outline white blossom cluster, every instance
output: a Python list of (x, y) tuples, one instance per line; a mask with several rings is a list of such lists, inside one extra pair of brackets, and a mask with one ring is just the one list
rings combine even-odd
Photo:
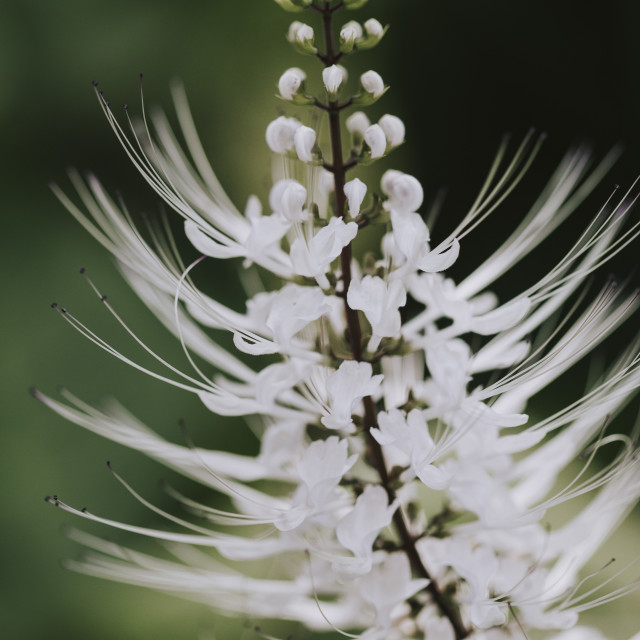
[[(375, 46), (387, 31), (377, 20), (351, 21), (334, 31), (337, 8), (358, 9), (366, 0), (276, 0), (286, 10), (303, 12), (322, 21), (323, 43), (310, 25), (295, 20), (286, 37), (298, 51), (320, 60), (324, 68), (312, 78), (322, 90), (309, 94), (307, 73), (297, 66), (284, 71), (278, 82), (279, 95), (300, 113), (276, 118), (266, 129), (266, 141), (274, 156), (274, 183), (266, 204), (252, 195), (241, 213), (227, 197), (205, 159), (181, 88), (173, 92), (187, 151), (182, 151), (164, 116), (153, 118), (154, 136), (126, 132), (98, 91), (108, 121), (143, 178), (184, 221), (185, 235), (202, 256), (185, 269), (171, 242), (154, 231), (150, 240), (132, 225), (129, 215), (92, 177), (86, 182), (72, 173), (82, 209), (56, 187), (57, 195), (76, 218), (114, 256), (132, 288), (182, 344), (193, 370), (183, 371), (156, 354), (120, 320), (132, 337), (158, 364), (151, 369), (107, 343), (65, 309), (57, 309), (69, 323), (110, 354), (164, 382), (195, 394), (215, 415), (244, 416), (260, 434), (260, 453), (250, 456), (169, 443), (119, 406), (96, 410), (65, 391), (62, 401), (34, 391), (47, 406), (76, 424), (150, 456), (226, 497), (225, 508), (193, 500), (172, 488), (167, 489), (186, 514), (168, 513), (148, 502), (117, 476), (140, 501), (168, 522), (155, 529), (129, 524), (70, 507), (55, 495), (48, 500), (82, 518), (166, 542), (174, 560), (144, 554), (77, 531), (70, 534), (93, 551), (70, 566), (82, 572), (174, 593), (206, 603), (228, 614), (298, 621), (312, 630), (338, 629), (365, 640), (504, 640), (539, 629), (555, 640), (600, 640), (602, 632), (577, 625), (580, 612), (623, 595), (635, 585), (604, 591), (615, 568), (582, 579), (584, 565), (640, 497), (640, 466), (632, 437), (610, 433), (609, 422), (629, 401), (640, 384), (640, 358), (637, 341), (593, 381), (585, 394), (545, 418), (529, 418), (526, 403), (588, 354), (639, 308), (638, 295), (609, 281), (595, 296), (584, 288), (589, 276), (638, 236), (638, 222), (626, 225), (630, 197), (612, 197), (551, 270), (510, 300), (499, 301), (489, 288), (550, 236), (571, 215), (612, 162), (610, 157), (592, 171), (585, 151), (570, 153), (507, 241), (459, 283), (445, 273), (464, 253), (461, 242), (509, 195), (529, 161), (530, 135), (509, 162), (501, 151), (475, 203), (449, 235), (434, 243), (423, 215), (423, 189), (415, 177), (394, 169), (385, 170), (379, 184), (367, 184), (349, 173), (405, 142), (405, 124), (389, 113), (373, 124), (361, 109), (380, 98), (388, 87), (376, 71), (364, 72), (352, 90), (343, 62), (349, 54)], [(206, 259), (238, 259), (240, 268), (271, 272), (281, 284), (251, 293), (241, 314), (198, 290), (190, 276)], [(375, 257), (358, 260), (351, 249), (356, 237), (369, 225), (381, 225), (382, 241)], [(547, 525), (546, 513), (586, 494), (584, 505), (556, 529)], [(214, 332), (231, 332), (235, 353), (213, 342)], [(613, 452), (604, 467), (595, 455), (605, 446)], [(278, 577), (263, 577), (265, 559)], [(342, 157), (345, 135), (351, 152)]]

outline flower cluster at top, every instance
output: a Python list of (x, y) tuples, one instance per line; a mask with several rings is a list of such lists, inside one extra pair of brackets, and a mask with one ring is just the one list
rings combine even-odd
[[(260, 435), (261, 449), (255, 457), (169, 443), (115, 404), (103, 412), (65, 392), (63, 401), (33, 391), (51, 409), (85, 428), (144, 453), (225, 496), (228, 508), (194, 501), (171, 487), (167, 490), (188, 515), (168, 513), (148, 502), (116, 474), (126, 488), (168, 523), (155, 529), (132, 525), (73, 508), (54, 495), (47, 500), (83, 518), (167, 542), (175, 560), (146, 555), (77, 531), (70, 534), (93, 551), (69, 566), (86, 573), (171, 592), (209, 604), (229, 614), (297, 621), (314, 630), (338, 629), (365, 640), (423, 639), (440, 640), (522, 638), (528, 629), (540, 629), (556, 640), (601, 639), (601, 632), (577, 625), (579, 612), (625, 594), (633, 584), (606, 591), (610, 573), (598, 572), (585, 583), (580, 576), (585, 564), (640, 497), (640, 468), (631, 437), (609, 433), (609, 422), (640, 386), (640, 358), (636, 342), (593, 381), (583, 397), (571, 398), (553, 414), (534, 421), (525, 414), (527, 402), (581, 360), (639, 308), (638, 295), (608, 281), (596, 294), (584, 290), (586, 278), (638, 236), (638, 222), (625, 228), (630, 198), (613, 195), (550, 271), (514, 298), (500, 302), (488, 288), (546, 239), (569, 217), (613, 163), (611, 155), (593, 169), (585, 151), (569, 153), (507, 241), (459, 283), (443, 274), (461, 256), (463, 241), (506, 198), (527, 168), (539, 143), (531, 133), (510, 160), (502, 146), (481, 193), (456, 228), (434, 244), (422, 214), (423, 190), (416, 177), (391, 168), (383, 172), (379, 186), (355, 178), (357, 167), (383, 158), (406, 138), (402, 120), (388, 113), (372, 124), (362, 108), (380, 99), (389, 87), (375, 70), (361, 74), (354, 89), (343, 64), (348, 56), (379, 44), (387, 29), (375, 19), (335, 26), (339, 10), (362, 8), (367, 0), (276, 0), (281, 7), (318, 24), (293, 21), (286, 37), (297, 51), (322, 65), (311, 79), (323, 90), (311, 93), (301, 67), (286, 69), (277, 83), (280, 96), (297, 115), (277, 117), (266, 129), (266, 142), (274, 155), (274, 181), (266, 207), (252, 195), (241, 213), (229, 200), (206, 161), (180, 88), (173, 94), (188, 153), (181, 150), (165, 117), (155, 116), (153, 136), (145, 126), (122, 127), (100, 91), (96, 93), (111, 126), (143, 178), (184, 221), (185, 235), (202, 256), (185, 269), (170, 238), (151, 226), (149, 241), (94, 177), (71, 176), (88, 216), (55, 186), (58, 197), (96, 239), (112, 253), (133, 289), (180, 341), (193, 370), (182, 371), (153, 352), (102, 299), (137, 344), (156, 359), (157, 368), (149, 369), (103, 340), (66, 309), (55, 307), (65, 320), (107, 352), (162, 381), (193, 393), (216, 415), (245, 416)], [(250, 292), (245, 313), (236, 312), (200, 291), (190, 277), (206, 258), (237, 260), (242, 269), (266, 270), (281, 279), (278, 287)], [(377, 224), (383, 233), (380, 249), (357, 261), (351, 246), (362, 229)], [(584, 505), (555, 530), (546, 525), (545, 513), (585, 494)], [(211, 331), (231, 332), (238, 355), (213, 342)], [(605, 445), (613, 451), (605, 467), (593, 460)], [(569, 480), (559, 484), (559, 475), (577, 461)], [(265, 558), (278, 576), (261, 577)]]

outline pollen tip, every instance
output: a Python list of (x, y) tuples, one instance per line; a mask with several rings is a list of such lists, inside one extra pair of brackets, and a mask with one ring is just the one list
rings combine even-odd
[(86, 270), (83, 266), (82, 268), (80, 268), (79, 272), (80, 274), (84, 274)]
[(109, 470), (113, 472), (113, 469), (110, 461), (107, 461), (106, 464)]
[(128, 104), (125, 103), (123, 106), (124, 109), (127, 110), (128, 110)]
[(107, 301), (107, 297), (106, 295), (102, 295), (100, 299), (102, 303)]
[(31, 386), (28, 390), (29, 394), (34, 397), (37, 397), (38, 393), (38, 392), (35, 386)]
[(82, 513), (87, 513), (87, 507), (83, 507), (81, 510)]
[(58, 305), (56, 302), (54, 302), (50, 304), (51, 308), (56, 309), (57, 309)]
[(45, 495), (44, 501), (48, 503), (49, 502), (51, 501), (51, 496), (47, 495), (46, 497)]
[(94, 87), (97, 87), (98, 85), (98, 81), (92, 80), (91, 82)]

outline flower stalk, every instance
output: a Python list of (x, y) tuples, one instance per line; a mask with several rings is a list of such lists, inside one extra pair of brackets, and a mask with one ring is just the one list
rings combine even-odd
[[(364, 112), (346, 110), (381, 99), (389, 87), (373, 69), (363, 74), (355, 94), (349, 95), (346, 70), (338, 63), (377, 44), (388, 30), (374, 18), (347, 21), (336, 36), (337, 11), (360, 9), (368, 0), (275, 0), (286, 12), (316, 14), (321, 21), (322, 51), (311, 26), (295, 19), (285, 36), (299, 54), (322, 61), (323, 97), (313, 95), (313, 76), (295, 65), (284, 71), (277, 82), (281, 100), (298, 110), (318, 109), (329, 133), (314, 119), (281, 115), (266, 127), (265, 140), (275, 159), (267, 212), (253, 194), (241, 213), (226, 195), (204, 157), (182, 88), (174, 88), (174, 101), (187, 148), (185, 152), (162, 115), (122, 126), (100, 90), (95, 93), (109, 124), (143, 178), (184, 222), (184, 233), (200, 256), (185, 268), (172, 240), (150, 225), (148, 237), (133, 226), (128, 211), (108, 195), (96, 178), (70, 173), (81, 206), (55, 185), (55, 195), (101, 245), (113, 253), (128, 283), (180, 343), (191, 369), (184, 371), (150, 348), (129, 326), (83, 270), (88, 286), (154, 367), (112, 346), (66, 308), (52, 305), (63, 320), (110, 355), (164, 383), (192, 394), (215, 415), (245, 417), (260, 434), (260, 453), (248, 456), (169, 443), (116, 405), (96, 410), (64, 390), (60, 400), (34, 389), (33, 395), (54, 411), (86, 429), (143, 452), (228, 498), (228, 510), (195, 501), (170, 486), (165, 490), (189, 515), (182, 518), (155, 506), (109, 466), (123, 488), (169, 525), (155, 528), (129, 524), (77, 509), (55, 495), (46, 501), (78, 517), (169, 543), (177, 561), (154, 558), (76, 531), (71, 535), (93, 552), (69, 567), (89, 574), (173, 592), (209, 603), (226, 613), (297, 621), (312, 630), (353, 630), (361, 640), (519, 640), (530, 629), (549, 630), (549, 640), (567, 640), (582, 611), (632, 591), (634, 582), (599, 597), (578, 572), (640, 497), (638, 427), (631, 437), (610, 432), (611, 423), (640, 387), (640, 341), (633, 342), (583, 394), (552, 415), (536, 421), (525, 414), (526, 406), (640, 309), (639, 295), (609, 282), (594, 296), (579, 294), (590, 275), (639, 237), (640, 220), (626, 225), (637, 185), (621, 196), (614, 193), (556, 265), (513, 299), (501, 302), (489, 288), (550, 236), (578, 207), (615, 161), (613, 152), (591, 171), (585, 150), (569, 153), (539, 198), (503, 246), (458, 284), (444, 274), (461, 256), (461, 243), (508, 197), (528, 168), (541, 143), (530, 133), (510, 161), (503, 144), (477, 199), (452, 233), (435, 244), (421, 212), (424, 191), (416, 177), (390, 168), (382, 174), (379, 190), (347, 172), (382, 159), (405, 140), (405, 123), (388, 113), (373, 124)], [(236, 260), (240, 269), (267, 269), (279, 284), (254, 292), (241, 313), (200, 292), (190, 276), (211, 260)], [(580, 496), (596, 496), (566, 525), (551, 531), (544, 522), (546, 512)], [(355, 237), (368, 224), (385, 225), (383, 240), (359, 261), (351, 250)], [(284, 568), (281, 576), (269, 580), (257, 575), (265, 558)], [(572, 482), (555, 491), (561, 472), (577, 460), (581, 466)], [(603, 448), (618, 447), (609, 464), (594, 470), (596, 457)], [(224, 349), (212, 339), (218, 331), (231, 333), (234, 349)], [(348, 156), (343, 155), (342, 116), (351, 144)], [(246, 573), (225, 565), (243, 561)], [(250, 365), (235, 352), (252, 356)]]

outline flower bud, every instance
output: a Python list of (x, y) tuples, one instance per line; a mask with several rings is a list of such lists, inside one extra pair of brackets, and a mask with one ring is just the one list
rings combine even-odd
[(295, 67), (287, 70), (280, 77), (278, 84), (280, 94), (283, 99), (291, 101), (302, 87), (306, 79), (306, 75), (304, 71)]
[(362, 26), (357, 21), (350, 21), (343, 26), (340, 32), (340, 50), (345, 53), (352, 51), (356, 42), (362, 38), (363, 32)]
[(307, 198), (307, 192), (304, 186), (292, 179), (283, 179), (274, 184), (269, 195), (269, 202), (271, 207), (274, 212), (279, 214), (289, 222), (299, 221), (305, 218), (304, 206)]
[(396, 170), (389, 170), (382, 175), (381, 184), (382, 191), (388, 196), (388, 200), (384, 205), (385, 209), (404, 213), (415, 212), (421, 206), (423, 198), (423, 190), (418, 180), (414, 177)]
[(314, 54), (318, 51), (314, 44), (314, 40), (315, 36), (313, 28), (308, 25), (295, 20), (290, 26), (287, 35), (287, 40), (297, 48), (301, 53), (310, 54)]
[(345, 8), (349, 10), (354, 10), (358, 9), (362, 7), (366, 4), (368, 0), (344, 0), (343, 4), (344, 4)]
[(381, 77), (377, 72), (370, 70), (361, 75), (360, 81), (363, 92), (357, 96), (354, 97), (354, 104), (370, 104), (376, 101), (386, 90), (384, 83)]
[(342, 83), (346, 78), (346, 71), (343, 67), (336, 65), (332, 65), (332, 66), (324, 68), (322, 73), (324, 84), (330, 99), (335, 99)]
[(313, 151), (316, 141), (316, 133), (314, 129), (303, 125), (296, 130), (294, 136), (294, 146), (299, 159), (304, 162), (311, 162), (314, 160)]
[(404, 142), (405, 134), (405, 126), (401, 119), (395, 116), (389, 114), (385, 114), (380, 119), (378, 123), (383, 130), (390, 148), (396, 147)]
[(292, 12), (298, 12), (303, 10), (311, 4), (312, 0), (275, 0), (284, 10)]
[(364, 140), (370, 149), (371, 159), (376, 159), (382, 157), (386, 151), (387, 141), (383, 130), (381, 126), (377, 124), (374, 124), (367, 128), (367, 129), (364, 133)]
[(266, 131), (266, 141), (271, 151), (281, 154), (286, 153), (294, 148), (294, 136), (296, 129), (303, 125), (297, 119), (280, 116), (269, 124)]
[(344, 192), (348, 200), (349, 211), (352, 217), (355, 217), (359, 214), (361, 206), (367, 190), (366, 184), (357, 178), (348, 182), (344, 186)]
[(346, 119), (345, 123), (348, 130), (351, 134), (358, 134), (363, 137), (365, 131), (371, 124), (369, 119), (365, 113), (361, 111), (357, 111), (352, 114)]
[(358, 44), (359, 49), (370, 49), (377, 45), (385, 34), (388, 27), (383, 27), (379, 21), (373, 18), (371, 18), (364, 23), (364, 28), (366, 36), (359, 41)]

